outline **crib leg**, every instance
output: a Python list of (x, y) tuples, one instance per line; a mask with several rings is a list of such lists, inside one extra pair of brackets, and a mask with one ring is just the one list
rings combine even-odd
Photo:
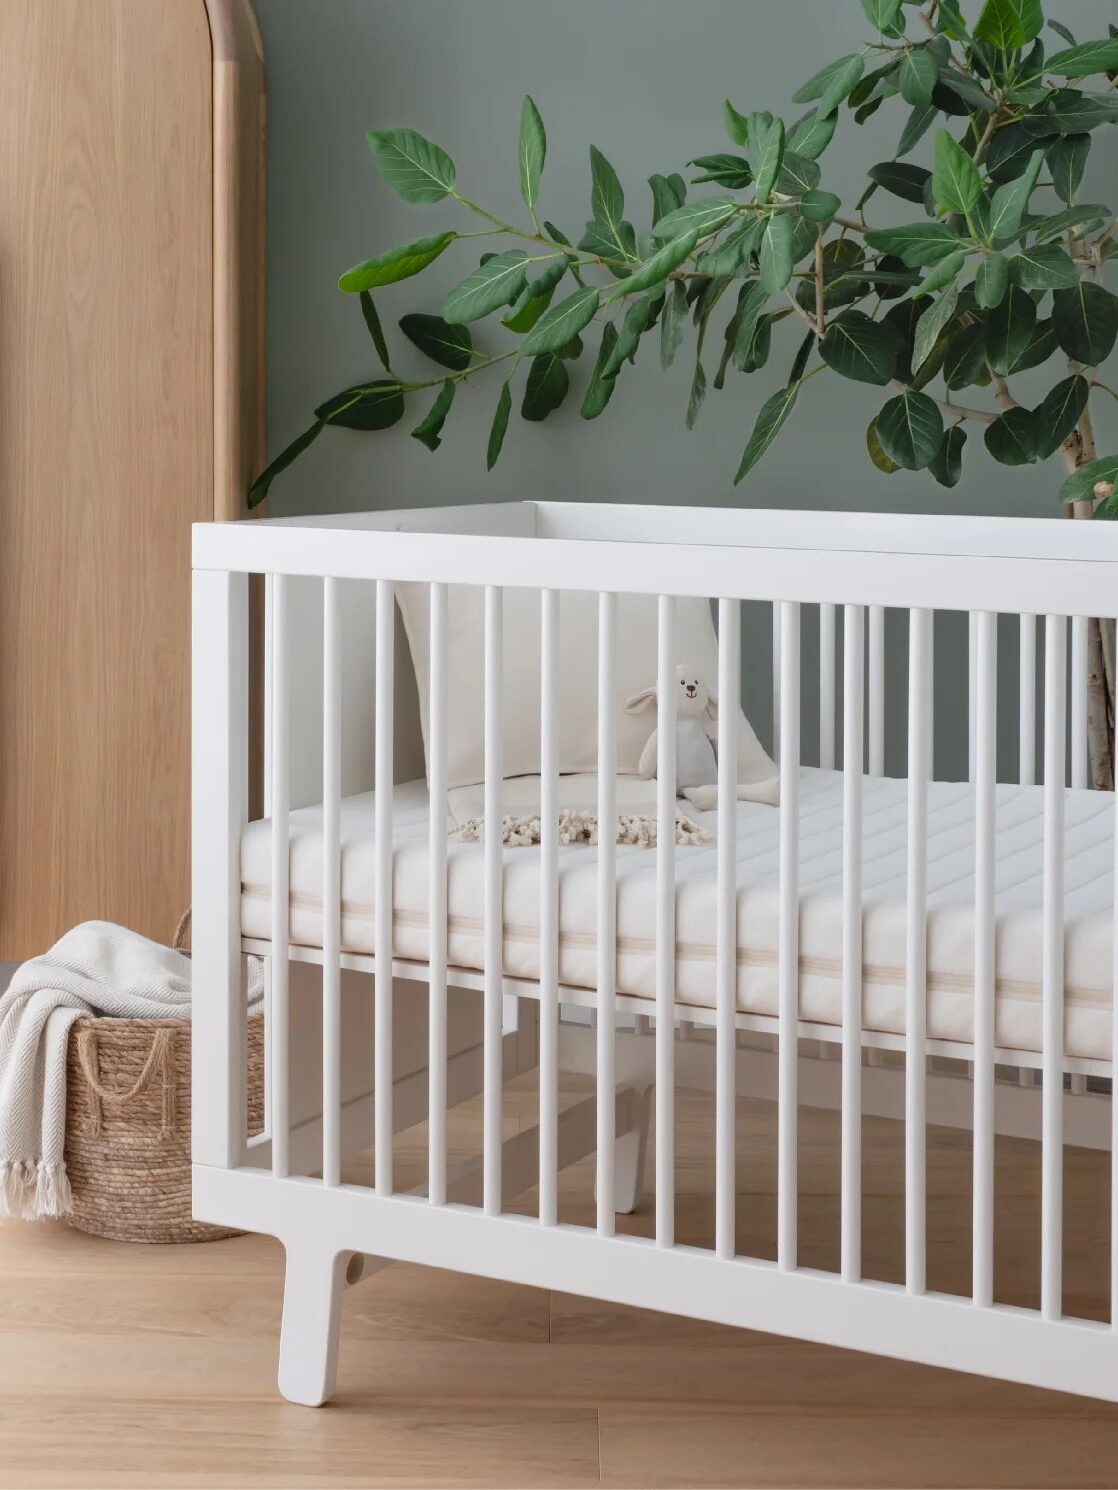
[(634, 1093), (634, 1101), (638, 1104), (635, 1123), (631, 1130), (615, 1139), (614, 1179), (615, 1211), (621, 1214), (631, 1214), (639, 1208), (644, 1195), (644, 1175), (650, 1124), (652, 1087)]
[(288, 1401), (308, 1406), (321, 1406), (335, 1391), (341, 1304), (353, 1255), (348, 1251), (332, 1256), (321, 1246), (303, 1241), (287, 1245), (279, 1363), (279, 1390)]

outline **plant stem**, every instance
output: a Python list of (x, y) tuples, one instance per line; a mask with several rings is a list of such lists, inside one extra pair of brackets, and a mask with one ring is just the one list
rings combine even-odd
[(826, 334), (825, 313), (825, 299), (823, 253), (823, 230), (821, 226), (817, 231), (815, 250), (815, 288), (817, 335), (821, 341)]
[(1004, 411), (1020, 406), (1010, 390), (1004, 378), (994, 373), (988, 359), (986, 364), (995, 398), (1000, 408)]
[[(949, 417), (965, 420), (971, 420), (991, 425), (998, 416), (989, 412), (955, 404), (948, 400), (933, 399), (940, 411)], [(888, 386), (896, 393), (900, 394), (924, 391), (914, 388), (898, 379), (893, 379)]]
[(816, 335), (820, 335), (819, 328), (813, 317), (803, 309), (790, 290), (786, 287), (784, 293), (792, 309)]

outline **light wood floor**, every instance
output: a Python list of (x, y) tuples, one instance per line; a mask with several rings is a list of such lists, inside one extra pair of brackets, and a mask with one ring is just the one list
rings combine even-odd
[[(286, 1405), (274, 1391), (283, 1263), (278, 1245), (258, 1237), (184, 1248), (145, 1248), (95, 1241), (55, 1224), (0, 1226), (0, 1484), (7, 1486), (700, 1486), (1118, 1486), (1118, 1407), (574, 1298), (397, 1265), (348, 1293), (345, 1305), (338, 1397), (319, 1412)], [(1106, 1158), (1076, 1152), (1067, 1165), (1069, 1311), (1104, 1315), (1109, 1187)], [(1031, 1144), (999, 1142), (998, 1295), (1017, 1302), (1036, 1302), (1039, 1163)], [(968, 1137), (934, 1132), (929, 1167), (930, 1286), (963, 1290), (969, 1266)], [(882, 1120), (865, 1123), (867, 1274), (899, 1278), (903, 1208), (900, 1128)], [(804, 1113), (801, 1152), (802, 1261), (834, 1267), (837, 1241), (837, 1123), (831, 1115)], [(741, 1249), (771, 1253), (775, 1219), (772, 1108), (743, 1101), (739, 1111)], [(706, 1243), (711, 1235), (711, 1099), (679, 1093), (679, 1240)], [(592, 1163), (587, 1161), (562, 1179), (563, 1220), (592, 1221)], [(420, 1128), (399, 1141), (400, 1184), (418, 1183), (425, 1160), (425, 1133)], [(507, 1095), (509, 1132), (532, 1120), (532, 1086), (523, 1081)], [(463, 1154), (478, 1140), (478, 1113), (456, 1113), (452, 1145)], [(648, 1231), (648, 1204), (625, 1225)]]

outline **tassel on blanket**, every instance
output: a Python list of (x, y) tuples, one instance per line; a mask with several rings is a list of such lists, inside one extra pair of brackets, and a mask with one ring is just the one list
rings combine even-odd
[(64, 1164), (24, 1161), (6, 1161), (0, 1165), (0, 1217), (30, 1220), (58, 1218), (68, 1213), (72, 1206), (71, 1191)]
[[(594, 813), (584, 810), (566, 809), (559, 814), (559, 846), (581, 845), (592, 846), (598, 843), (598, 819)], [(619, 815), (616, 844), (648, 848), (656, 847), (657, 839), (656, 820), (644, 815)], [(502, 819), (502, 844), (508, 847), (523, 847), (537, 845), (541, 842), (541, 820), (539, 814), (515, 817), (507, 816)], [(675, 819), (675, 842), (679, 845), (696, 845), (712, 840), (712, 832), (677, 812)], [(472, 818), (458, 825), (448, 835), (455, 841), (467, 843), (484, 842), (484, 819)]]

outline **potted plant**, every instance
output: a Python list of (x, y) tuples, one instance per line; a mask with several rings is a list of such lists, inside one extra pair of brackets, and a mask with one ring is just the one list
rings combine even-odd
[[(860, 0), (869, 32), (861, 51), (830, 61), (793, 95), (805, 109), (794, 122), (724, 104), (730, 151), (691, 159), (691, 183), (678, 172), (650, 177), (647, 227), (633, 224), (618, 175), (599, 149), (590, 147), (590, 218), (579, 238), (542, 217), (540, 190), (546, 154), (545, 124), (531, 98), (524, 99), (517, 150), (525, 220), (508, 224), (458, 191), (456, 166), (446, 151), (410, 128), (382, 129), (367, 136), (377, 172), (401, 198), (422, 207), (453, 199), (478, 217), (476, 232), (443, 228), (376, 255), (341, 274), (340, 289), (357, 296), (384, 374), (334, 394), (315, 409), (313, 423), (274, 460), (251, 487), (250, 504), (262, 501), (273, 479), (330, 425), (373, 431), (390, 428), (423, 400), (413, 436), (435, 451), (460, 383), (492, 369), (497, 392), (486, 451), (489, 470), (499, 457), (516, 395), (524, 419), (542, 421), (569, 397), (572, 366), (589, 351), (595, 360), (581, 392), (581, 417), (599, 418), (644, 342), (656, 340), (660, 365), (670, 367), (692, 327), (696, 357), (685, 421), (692, 426), (708, 389), (739, 373), (774, 377), (768, 365), (772, 325), (793, 316), (805, 333), (790, 369), (778, 371), (743, 451), (733, 482), (746, 480), (793, 415), (802, 383), (827, 372), (868, 385), (867, 455), (880, 471), (925, 469), (944, 487), (958, 482), (969, 438), (1007, 466), (1058, 458), (1063, 475), (1058, 498), (1075, 517), (1118, 518), (1118, 455), (1097, 452), (1091, 413), (1096, 396), (1118, 397), (1098, 373), (1118, 337), (1118, 299), (1103, 282), (1118, 247), (1113, 206), (1080, 200), (1079, 187), (1095, 132), (1118, 121), (1118, 26), (1104, 38), (1080, 41), (1057, 19), (1045, 20), (1040, 0), (985, 0), (971, 25), (957, 0)], [(396, 376), (374, 299), (376, 289), (417, 275), (447, 251), (472, 239), (493, 240), (437, 310), (404, 315), (399, 328), (441, 371), (415, 382)], [(870, 167), (865, 189), (850, 209), (825, 187), (821, 160), (845, 110), (858, 125), (894, 98), (906, 110), (893, 156)], [(1116, 644), (1112, 622), (1090, 626), (1088, 732), (1094, 785), (1112, 789)], [(1053, 386), (1034, 408), (1017, 400), (1013, 375), (1050, 365)], [(911, 203), (911, 222), (875, 228), (866, 210), (878, 192)], [(929, 168), (908, 158), (922, 140), (931, 145)], [(476, 347), (472, 327), (483, 321), (491, 351)]]

